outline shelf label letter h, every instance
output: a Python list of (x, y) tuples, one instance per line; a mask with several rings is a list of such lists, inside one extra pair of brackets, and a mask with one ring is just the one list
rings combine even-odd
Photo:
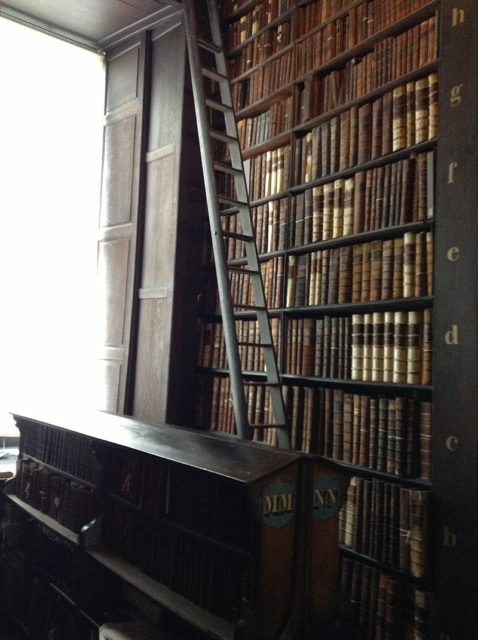
[(461, 23), (465, 22), (465, 13), (464, 9), (460, 9), (456, 7), (452, 9), (452, 26), (454, 27)]

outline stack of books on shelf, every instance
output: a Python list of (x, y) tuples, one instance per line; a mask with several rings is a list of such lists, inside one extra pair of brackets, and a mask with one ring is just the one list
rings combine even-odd
[[(249, 196), (265, 284), (292, 444), (294, 449), (316, 454), (352, 474), (356, 499), (369, 506), (366, 517), (352, 527), (377, 532), (372, 546), (344, 544), (343, 587), (364, 637), (427, 638), (429, 603), (427, 565), (428, 500), (431, 483), (433, 259), (435, 212), (435, 159), (438, 130), (438, 2), (411, 0), (399, 3), (369, 1), (319, 0), (292, 5), (283, 2), (269, 14), (270, 2), (224, 2), (222, 9), (236, 119), (249, 179)], [(200, 319), (198, 427), (235, 433), (227, 367), (217, 307)], [(255, 360), (250, 348), (242, 347), (241, 359), (249, 364), (245, 386), (250, 422), (268, 415), (269, 405), (260, 388), (262, 363)], [(241, 343), (254, 339), (254, 319), (246, 307), (251, 302), (246, 283), (232, 278), (233, 301), (244, 305), (237, 321)], [(229, 263), (240, 265), (244, 253), (234, 240), (225, 246)], [(266, 429), (253, 437), (268, 444), (276, 444), (274, 433)], [(351, 494), (341, 517), (354, 511)], [(233, 216), (227, 216), (229, 228), (241, 232)], [(352, 526), (344, 520), (344, 537)]]

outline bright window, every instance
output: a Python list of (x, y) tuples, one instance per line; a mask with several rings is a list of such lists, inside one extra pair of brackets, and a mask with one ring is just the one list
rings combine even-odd
[(0, 198), (1, 230), (0, 273), (2, 297), (0, 328), (3, 345), (0, 363), (0, 426), (4, 421), (7, 411), (38, 403), (54, 408), (60, 405), (74, 409), (88, 405), (93, 395), (94, 345), (95, 312), (94, 305), (96, 258), (96, 236), (98, 221), (104, 93), (104, 63), (100, 55), (4, 19), (0, 19), (0, 96)]

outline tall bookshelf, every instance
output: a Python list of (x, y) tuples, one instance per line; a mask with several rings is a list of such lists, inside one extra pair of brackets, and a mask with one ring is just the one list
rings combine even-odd
[[(432, 363), (432, 327), (435, 304), (433, 272), (438, 141), (439, 15), (441, 2), (416, 0), (399, 3), (370, 1), (237, 2), (225, 0), (222, 7), (231, 86), (244, 159), (249, 168), (249, 193), (290, 425), (292, 448), (314, 454), (351, 478), (340, 525), (344, 611), (361, 630), (362, 637), (417, 638), (440, 637), (439, 624), (430, 622), (432, 598), (437, 584), (432, 518), (437, 518), (434, 482), (438, 463), (432, 461), (432, 407), (436, 414), (443, 402), (452, 407), (451, 395), (440, 388), (440, 399), (436, 407), (431, 377), (443, 378), (443, 364)], [(199, 326), (200, 389), (197, 414), (198, 426), (234, 433), (220, 318), (217, 312), (213, 269), (206, 264), (203, 314)], [(249, 371), (245, 384), (251, 423), (267, 415), (269, 407), (259, 384), (264, 367), (251, 346), (243, 345), (241, 355)], [(241, 343), (252, 342), (256, 331), (254, 318), (245, 309), (237, 320)], [(246, 309), (250, 296), (245, 282), (232, 275), (233, 294)], [(226, 248), (230, 262), (241, 265), (241, 243), (232, 240)], [(274, 431), (255, 432), (254, 438), (275, 445)], [(235, 230), (235, 219), (228, 217), (229, 230)]]

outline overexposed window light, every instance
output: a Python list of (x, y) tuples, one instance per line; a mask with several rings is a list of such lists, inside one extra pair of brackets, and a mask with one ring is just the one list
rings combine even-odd
[(93, 393), (95, 307), (96, 237), (98, 222), (104, 92), (104, 62), (100, 55), (0, 17), (0, 57), (2, 61), (0, 79), (0, 210), (2, 220), (2, 244), (0, 263), (2, 302), (0, 326), (3, 343), (1, 366), (0, 424), (9, 411), (37, 404), (74, 410), (89, 403)]

